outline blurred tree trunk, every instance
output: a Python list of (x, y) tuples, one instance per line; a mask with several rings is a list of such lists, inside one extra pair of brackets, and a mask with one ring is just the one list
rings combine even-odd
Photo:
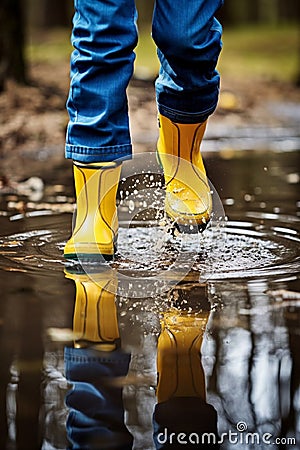
[(25, 39), (24, 34), (24, 18), (22, 4), (25, 0), (0, 0), (0, 92), (4, 90), (6, 80), (10, 78), (22, 83), (26, 83), (26, 68), (24, 54), (24, 43)]
[(282, 20), (286, 20), (290, 19), (294, 20), (298, 17), (296, 13), (299, 9), (299, 0), (279, 0), (279, 15), (281, 19)]
[(138, 12), (138, 19), (139, 23), (146, 23), (151, 24), (152, 20), (153, 11), (154, 5), (154, 0), (136, 0), (136, 5)]
[(295, 12), (299, 7), (300, 3), (299, 0), (225, 0), (224, 4), (219, 13), (218, 16), (225, 25), (242, 25), (246, 23), (278, 23), (282, 22), (295, 21), (296, 17)]
[(73, 3), (71, 0), (67, 1), (59, 0), (40, 0), (41, 18), (40, 25), (47, 27), (63, 27), (71, 25), (71, 20), (73, 9)]
[(231, 14), (231, 10), (230, 1), (225, 1), (223, 5), (219, 10), (217, 13), (217, 17), (219, 21), (220, 21), (222, 25), (232, 25), (234, 22), (233, 18)]
[[(295, 83), (297, 87), (300, 87), (300, 34), (298, 31), (298, 63), (296, 76)], [(295, 6), (294, 13), (297, 20), (298, 26), (300, 23), (300, 5), (298, 2)]]
[(251, 0), (248, 4), (248, 20), (253, 23), (257, 23), (259, 20), (259, 0)]

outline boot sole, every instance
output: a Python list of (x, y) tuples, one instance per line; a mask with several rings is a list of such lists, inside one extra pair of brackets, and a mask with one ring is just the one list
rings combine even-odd
[(196, 234), (201, 233), (206, 229), (208, 225), (210, 220), (208, 219), (206, 222), (206, 223), (187, 225), (188, 224), (182, 224), (175, 221), (175, 223), (173, 220), (173, 225), (175, 229), (179, 232), (183, 234)]
[(98, 253), (96, 254), (90, 254), (82, 253), (84, 254), (77, 253), (73, 253), (75, 254), (69, 253), (71, 254), (64, 254), (64, 258), (68, 260), (78, 261), (93, 262), (100, 262), (104, 260), (104, 261), (109, 262), (114, 260), (114, 255), (107, 255)]
[(117, 253), (117, 237), (116, 237), (113, 244), (113, 253), (102, 253), (99, 251), (96, 253), (90, 252), (84, 251), (86, 252), (79, 252), (81, 251), (76, 252), (64, 253), (64, 258), (68, 260), (80, 261), (89, 262), (100, 262), (104, 260), (104, 261), (109, 262), (113, 261), (116, 253)]

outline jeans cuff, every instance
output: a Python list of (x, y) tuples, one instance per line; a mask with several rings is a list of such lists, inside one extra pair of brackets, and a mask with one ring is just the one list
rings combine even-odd
[(131, 159), (132, 155), (132, 145), (128, 144), (113, 146), (109, 146), (96, 148), (92, 147), (70, 144), (67, 143), (65, 146), (65, 154), (66, 158), (75, 160), (76, 161), (84, 163), (101, 162), (108, 162), (120, 160), (124, 160)]
[(216, 105), (214, 105), (210, 108), (204, 111), (193, 113), (184, 112), (173, 109), (160, 104), (158, 104), (158, 109), (159, 113), (176, 123), (189, 124), (194, 124), (201, 123), (205, 122), (208, 118), (216, 109)]

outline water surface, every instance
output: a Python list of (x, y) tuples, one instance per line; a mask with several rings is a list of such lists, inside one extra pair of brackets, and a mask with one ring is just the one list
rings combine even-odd
[(300, 375), (299, 344), (300, 323), (299, 262), (299, 152), (228, 152), (207, 155), (208, 174), (222, 205), (216, 200), (212, 225), (200, 236), (174, 236), (168, 233), (157, 212), (162, 209), (162, 200), (157, 189), (158, 171), (152, 174), (145, 170), (140, 202), (132, 202), (133, 186), (126, 172), (119, 209), (121, 225), (117, 260), (111, 265), (66, 265), (62, 255), (63, 246), (71, 230), (73, 193), (68, 186), (62, 191), (53, 183), (48, 186), (43, 198), (34, 200), (10, 194), (2, 197), (0, 221), (0, 284), (2, 292), (0, 305), (1, 373), (1, 449), (130, 448), (148, 450), (159, 448), (202, 448), (196, 445), (206, 432), (203, 448), (213, 448), (214, 438), (221, 449), (300, 448)]

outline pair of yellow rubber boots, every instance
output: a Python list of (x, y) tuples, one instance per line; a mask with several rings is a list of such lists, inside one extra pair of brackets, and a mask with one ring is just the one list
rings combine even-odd
[[(212, 203), (210, 191), (200, 151), (200, 146), (206, 126), (206, 122), (197, 124), (181, 124), (173, 122), (160, 114), (159, 119), (159, 138), (157, 148), (158, 159), (163, 168), (166, 188), (165, 209), (166, 215), (181, 232), (194, 233), (205, 229), (210, 218)], [(73, 234), (66, 244), (64, 251), (65, 259), (99, 259), (112, 260), (115, 252), (118, 230), (118, 223), (116, 203), (116, 198), (121, 170), (121, 165), (116, 162), (83, 164), (74, 161), (74, 174), (77, 203), (77, 212)]]

